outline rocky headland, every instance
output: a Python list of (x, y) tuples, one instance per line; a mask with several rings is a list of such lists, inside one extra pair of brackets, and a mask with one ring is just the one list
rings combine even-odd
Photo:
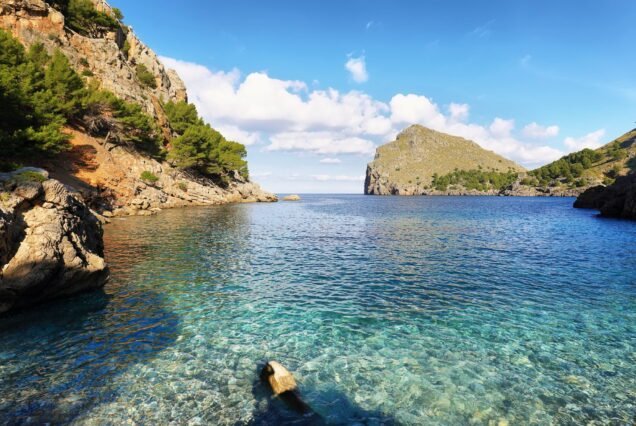
[(586, 208), (599, 210), (601, 216), (636, 220), (636, 174), (630, 174), (630, 175), (618, 177), (614, 183), (608, 186), (596, 186), (588, 189), (578, 197), (574, 204), (574, 208)]
[(446, 134), (418, 125), (413, 125), (401, 132), (394, 141), (378, 147), (374, 160), (367, 166), (364, 193), (371, 195), (481, 195), (486, 194), (497, 195), (498, 189), (473, 190), (457, 185), (440, 189), (434, 181), (436, 177), (443, 176), (456, 171), (480, 170), (504, 173), (526, 171), (523, 167), (492, 152), (484, 149), (474, 142), (458, 137)]
[(374, 160), (367, 165), (364, 193), (371, 195), (459, 195), (472, 196), (487, 195), (510, 196), (544, 196), (577, 197), (590, 188), (610, 185), (616, 180), (634, 170), (636, 154), (636, 129), (595, 150), (587, 149), (567, 155), (558, 160), (534, 170), (527, 171), (517, 164), (494, 153), (483, 149), (477, 144), (462, 138), (438, 132), (415, 124), (400, 133), (395, 141), (378, 147)]

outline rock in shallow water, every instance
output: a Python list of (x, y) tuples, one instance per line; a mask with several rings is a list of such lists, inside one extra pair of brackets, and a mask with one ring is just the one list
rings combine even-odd
[(283, 201), (300, 201), (300, 196), (295, 194), (291, 194), (293, 195), (288, 195), (284, 197), (283, 196)]
[(50, 179), (41, 183), (36, 181), (15, 184), (7, 183), (5, 188), (9, 190), (0, 202), (0, 292), (0, 313), (36, 304), (46, 300), (101, 287), (105, 284), (108, 278), (108, 269), (103, 257), (102, 227), (98, 220), (80, 198), (58, 181)]

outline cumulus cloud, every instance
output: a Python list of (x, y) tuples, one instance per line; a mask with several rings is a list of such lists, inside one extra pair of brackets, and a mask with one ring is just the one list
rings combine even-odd
[(578, 138), (571, 137), (567, 137), (564, 141), (566, 147), (571, 150), (581, 150), (587, 148), (594, 149), (600, 147), (603, 143), (603, 139), (605, 135), (605, 129), (600, 129), (595, 131)]
[(451, 103), (449, 106), (449, 112), (451, 120), (456, 121), (464, 121), (468, 118), (469, 112), (469, 104), (463, 104)]
[(532, 122), (524, 127), (522, 131), (523, 135), (530, 138), (535, 139), (545, 139), (557, 136), (560, 130), (559, 126), (555, 125), (545, 126), (540, 125), (535, 122)]
[(319, 162), (323, 164), (340, 164), (341, 162), (342, 161), (338, 158), (334, 158), (328, 157), (320, 160)]
[(371, 141), (355, 136), (346, 136), (341, 134), (330, 132), (286, 132), (273, 135), (270, 139), (271, 143), (266, 149), (270, 151), (307, 151), (319, 154), (373, 154), (375, 150), (375, 145)]
[(322, 174), (320, 175), (312, 175), (313, 179), (320, 181), (341, 181), (339, 182), (347, 181), (351, 181), (355, 182), (364, 181), (365, 177), (364, 175), (353, 176), (343, 175), (338, 175), (334, 176), (330, 175)]
[(350, 72), (351, 77), (355, 82), (359, 83), (363, 83), (369, 80), (369, 76), (366, 67), (366, 61), (364, 55), (359, 57), (350, 57), (345, 64), (345, 69)]
[[(372, 156), (377, 145), (393, 139), (398, 131), (411, 124), (420, 124), (436, 130), (473, 140), (485, 148), (512, 159), (530, 168), (556, 159), (564, 154), (561, 150), (532, 141), (539, 132), (539, 125), (529, 125), (517, 133), (514, 120), (497, 117), (485, 125), (468, 122), (470, 106), (462, 103), (451, 103), (443, 110), (429, 97), (410, 93), (396, 94), (386, 104), (361, 91), (341, 92), (332, 88), (325, 89), (311, 88), (302, 81), (276, 79), (265, 72), (254, 72), (243, 76), (238, 70), (214, 71), (200, 65), (163, 57), (163, 63), (179, 72), (188, 89), (189, 97), (204, 118), (228, 137), (247, 144), (265, 144), (265, 151), (303, 151), (325, 156), (348, 155)], [(545, 133), (554, 132), (553, 126), (545, 127)]]

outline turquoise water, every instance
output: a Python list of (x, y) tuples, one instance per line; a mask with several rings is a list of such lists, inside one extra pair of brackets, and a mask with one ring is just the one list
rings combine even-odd
[(315, 195), (297, 203), (255, 204), (165, 211), (154, 217), (116, 219), (106, 227), (105, 242), (113, 277), (103, 293), (91, 293), (0, 320), (0, 417), (2, 423), (153, 424), (302, 424), (307, 422), (273, 399), (257, 380), (258, 364), (276, 358), (295, 373), (305, 400), (330, 424), (632, 424), (636, 418), (636, 223), (597, 218), (592, 211), (571, 209), (572, 199), (437, 197), (404, 198)]

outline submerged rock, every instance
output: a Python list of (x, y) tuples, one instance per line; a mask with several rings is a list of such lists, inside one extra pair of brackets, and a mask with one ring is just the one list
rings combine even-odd
[(286, 368), (276, 361), (269, 361), (262, 370), (261, 375), (262, 379), (268, 382), (274, 394), (279, 395), (286, 392), (294, 391), (298, 388), (296, 382), (293, 376)]
[(3, 189), (0, 195), (0, 313), (36, 304), (51, 299), (101, 287), (105, 284), (108, 278), (108, 269), (103, 257), (102, 227), (99, 221), (77, 194), (72, 192), (58, 181), (46, 178), (40, 173), (43, 178), (23, 181), (10, 178), (2, 180)]
[(301, 200), (300, 196), (295, 194), (291, 194), (284, 197), (283, 198), (284, 201), (299, 201)]

